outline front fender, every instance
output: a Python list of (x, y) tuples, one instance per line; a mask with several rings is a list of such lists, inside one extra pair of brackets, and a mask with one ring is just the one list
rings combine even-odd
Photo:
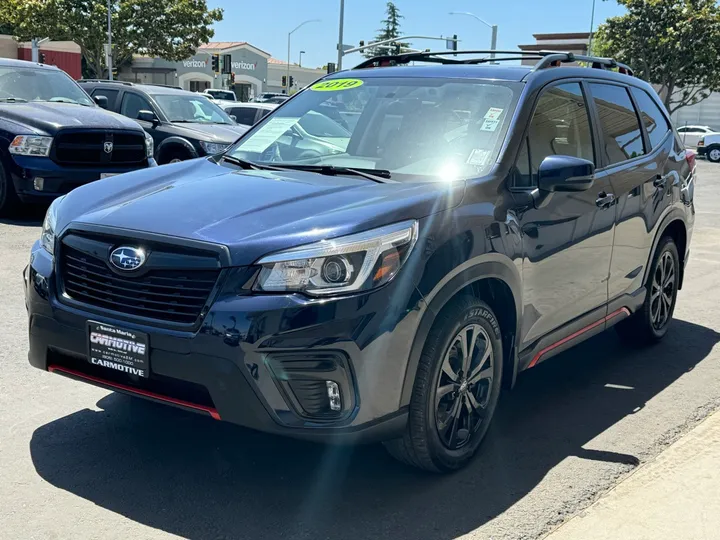
[[(516, 322), (516, 329), (520, 329), (520, 320), (522, 312), (522, 296), (521, 277), (517, 268), (511, 259), (504, 255), (496, 253), (490, 253), (473, 258), (458, 266), (452, 272), (439, 281), (432, 290), (424, 295), (427, 307), (424, 312), (415, 334), (408, 361), (401, 397), (401, 407), (409, 404), (420, 358), (428, 335), (437, 317), (445, 306), (465, 287), (483, 279), (494, 278), (502, 281), (510, 288), (515, 304)], [(513, 364), (512, 369), (512, 380), (514, 380), (517, 370), (517, 356), (515, 352), (519, 344), (519, 332), (515, 331), (514, 350), (510, 352)]]

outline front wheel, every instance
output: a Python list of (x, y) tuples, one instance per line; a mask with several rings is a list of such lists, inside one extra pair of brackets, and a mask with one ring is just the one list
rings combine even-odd
[(410, 404), (408, 425), (403, 438), (385, 442), (386, 447), (392, 456), (408, 464), (433, 472), (445, 472), (459, 469), (468, 463), (475, 454), (487, 431), (500, 394), (503, 356), (500, 329), (497, 319), (489, 306), (477, 298), (468, 296), (458, 299), (439, 316), (427, 339), (419, 364)]
[(616, 327), (618, 333), (625, 343), (636, 345), (643, 345), (661, 340), (666, 334), (672, 319), (677, 297), (680, 273), (680, 260), (674, 240), (670, 236), (665, 236), (660, 240), (646, 285), (647, 293), (645, 301), (640, 309), (629, 318), (619, 323)]

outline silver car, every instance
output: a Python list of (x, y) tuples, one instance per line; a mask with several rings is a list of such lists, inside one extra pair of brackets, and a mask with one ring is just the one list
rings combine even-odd
[(687, 125), (678, 128), (677, 130), (686, 148), (690, 148), (695, 149), (698, 145), (699, 140), (708, 134), (717, 133), (716, 130), (709, 126)]

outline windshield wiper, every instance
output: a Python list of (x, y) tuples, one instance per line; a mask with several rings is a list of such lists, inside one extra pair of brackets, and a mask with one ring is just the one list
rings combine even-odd
[(282, 168), (270, 166), (270, 165), (259, 164), (231, 156), (227, 155), (220, 156), (220, 160), (236, 165), (244, 169), (249, 170), (270, 170), (279, 171), (283, 170)]
[(0, 102), (14, 103), (18, 103), (22, 102), (23, 103), (27, 102), (27, 100), (23, 98), (11, 97), (6, 97), (4, 98), (0, 98)]
[(305, 165), (283, 164), (278, 168), (314, 172), (325, 175), (333, 176), (342, 175), (359, 176), (378, 183), (396, 183), (391, 178), (391, 173), (389, 170), (377, 169), (355, 168), (327, 165)]

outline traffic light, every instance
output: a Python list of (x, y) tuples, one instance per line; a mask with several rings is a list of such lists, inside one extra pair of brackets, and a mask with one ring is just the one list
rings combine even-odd
[(220, 69), (220, 55), (218, 54), (213, 54), (211, 59), (211, 63), (212, 71), (216, 73), (219, 73)]
[(230, 74), (231, 72), (232, 67), (231, 62), (231, 55), (229, 54), (224, 54), (223, 56), (222, 67), (222, 73), (225, 74)]
[(43, 52), (39, 53), (39, 63), (43, 64), (46, 63), (46, 57), (45, 53), (41, 53)]
[(235, 73), (233, 72), (232, 71), (229, 75), (229, 80), (232, 85), (235, 81)]
[(284, 87), (288, 86), (287, 85), (287, 79), (286, 75), (283, 75), (282, 78), (282, 82), (281, 86)]
[(365, 46), (365, 42), (364, 40), (360, 40), (359, 45), (359, 47), (363, 47)]
[(456, 33), (454, 36), (453, 34), (452, 46), (452, 50), (457, 51), (458, 49), (458, 43), (457, 39), (458, 37)]
[(294, 86), (294, 77), (292, 76), (290, 76), (290, 82), (289, 86), (292, 87)]
[(329, 62), (327, 65), (327, 73), (329, 74), (334, 73), (337, 69), (337, 67), (335, 63)]

